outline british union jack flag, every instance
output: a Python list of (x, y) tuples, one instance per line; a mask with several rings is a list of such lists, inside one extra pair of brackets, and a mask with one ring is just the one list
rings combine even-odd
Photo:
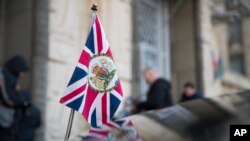
[(123, 96), (123, 94), (120, 82), (118, 78), (117, 71), (113, 59), (110, 47), (105, 34), (103, 28), (97, 15), (94, 13), (93, 23), (92, 23), (88, 37), (76, 67), (70, 80), (65, 91), (64, 95), (59, 102), (81, 113), (91, 126), (89, 133), (83, 140), (96, 141), (102, 141), (125, 140), (127, 141), (131, 139), (134, 141), (140, 141), (140, 139), (136, 132), (135, 128), (133, 126), (131, 121), (127, 120), (112, 121), (113, 117), (119, 106)]
[(81, 113), (92, 127), (96, 128), (104, 125), (107, 126), (112, 126), (110, 120), (112, 119), (120, 104), (123, 94), (120, 82), (117, 75), (117, 71), (114, 63), (110, 47), (105, 34), (103, 28), (97, 15), (95, 15), (88, 37), (76, 67), (65, 91), (64, 96), (60, 99), (60, 103), (61, 103)]

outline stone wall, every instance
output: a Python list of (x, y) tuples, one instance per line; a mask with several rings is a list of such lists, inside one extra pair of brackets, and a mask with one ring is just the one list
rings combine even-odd
[(48, 16), (49, 10), (49, 0), (35, 0), (33, 1), (32, 2), (32, 28), (31, 26), (32, 32), (32, 38), (31, 36), (32, 42), (32, 47), (30, 50), (32, 53), (32, 65), (31, 63), (32, 73), (31, 85), (33, 96), (33, 102), (41, 111), (42, 124), (37, 132), (36, 140), (38, 141), (42, 141), (46, 140), (45, 138), (47, 122), (46, 118), (45, 118), (47, 114), (46, 110), (51, 108), (52, 107), (47, 107), (46, 103), (48, 99), (47, 98), (48, 94), (49, 96), (48, 89), (48, 59), (49, 37), (49, 30), (48, 32), (49, 22)]
[(183, 86), (186, 82), (190, 82), (197, 83), (196, 80), (196, 64), (195, 60), (196, 56), (195, 51), (195, 46), (194, 27), (194, 17), (193, 12), (194, 6), (192, 1), (183, 1), (183, 2), (174, 16), (171, 20), (171, 45), (172, 71), (172, 82), (174, 87), (173, 90), (173, 98), (177, 101), (179, 100), (180, 94), (181, 94), (183, 90)]
[(4, 44), (4, 40), (5, 36), (4, 38), (5, 33), (4, 35), (5, 27), (5, 2), (6, 4), (5, 0), (2, 0), (0, 3), (0, 9), (1, 7), (0, 14), (0, 64), (1, 66), (3, 62), (3, 58)]
[[(219, 81), (214, 78), (214, 72), (212, 51), (214, 55), (214, 59), (217, 60), (220, 56), (224, 58), (223, 59), (223, 60), (227, 60), (229, 59), (223, 57), (220, 51), (223, 49), (227, 48), (226, 39), (227, 41), (227, 36), (226, 28), (227, 28), (225, 24), (221, 23), (214, 24), (212, 21), (212, 8), (213, 4), (211, 1), (207, 0), (202, 0), (201, 3), (201, 15), (200, 13), (201, 19), (201, 33), (203, 60), (203, 68), (204, 88), (204, 92), (206, 96), (214, 96), (220, 93), (221, 93), (220, 88), (220, 81)], [(216, 6), (216, 10), (220, 9), (218, 10), (224, 11), (224, 7), (223, 3), (218, 2)], [(223, 50), (223, 53), (225, 53), (225, 50)]]
[[(47, 90), (47, 70), (48, 40), (48, 10), (48, 0), (27, 0), (21, 1), (15, 0), (9, 1), (5, 0), (1, 0), (0, 41), (0, 65), (11, 57), (18, 54), (23, 56), (27, 59), (30, 66), (30, 72), (25, 75), (19, 82), (21, 86), (21, 89), (27, 89), (31, 91), (33, 102), (41, 111), (42, 120), (44, 118), (46, 105), (45, 105)], [(39, 130), (37, 134), (37, 141), (44, 141), (44, 124), (42, 126)], [(45, 123), (44, 119), (42, 123)]]
[[(50, 0), (49, 21), (49, 46), (48, 79), (48, 90), (46, 106), (46, 127), (46, 136), (45, 141), (59, 141), (63, 140), (66, 130), (69, 114), (70, 109), (60, 104), (59, 100), (63, 93), (69, 80), (72, 73), (76, 64), (84, 43), (87, 34), (91, 16), (89, 8), (87, 2), (78, 0), (74, 1), (64, 0), (60, 1), (54, 0)], [(74, 120), (74, 123), (72, 133), (72, 137), (75, 138), (77, 133), (76, 129), (77, 129), (76, 125), (79, 125), (78, 120)], [(78, 119), (79, 114), (76, 114), (75, 119)]]
[[(205, 95), (210, 97), (229, 92), (234, 92), (241, 91), (245, 89), (249, 89), (250, 83), (246, 76), (239, 75), (231, 71), (229, 65), (228, 40), (228, 25), (227, 20), (223, 20), (215, 21), (211, 18), (214, 12), (222, 12), (220, 13), (226, 12), (225, 5), (224, 1), (219, 1), (201, 0), (201, 16), (200, 14), (201, 21), (201, 31), (202, 37), (201, 35), (203, 54), (203, 67), (204, 89)], [(215, 79), (215, 69), (213, 65), (213, 56), (216, 61), (221, 57), (223, 64), (223, 72), (221, 77)], [(248, 33), (244, 30), (247, 30), (249, 25), (245, 24), (243, 31), (245, 31), (243, 37), (246, 38)], [(247, 44), (248, 46), (247, 39), (244, 46), (247, 52)], [(248, 65), (246, 65), (246, 69), (249, 69)], [(245, 55), (247, 59), (249, 55)], [(247, 21), (243, 22), (246, 23)]]
[(243, 27), (244, 31), (243, 29), (244, 45), (245, 59), (246, 73), (247, 75), (250, 80), (250, 54), (249, 56), (250, 52), (250, 39), (249, 41), (250, 37), (250, 17), (246, 17), (244, 20), (243, 25)]
[[(27, 59), (29, 60), (29, 64), (33, 63), (32, 62), (32, 50), (31, 46), (32, 42), (32, 4), (31, 0), (26, 0), (22, 2), (15, 0), (11, 1), (3, 0), (1, 2), (1, 6), (5, 8), (1, 8), (1, 23), (0, 32), (1, 36), (0, 51), (0, 65), (5, 61), (14, 55), (18, 54), (22, 55)], [(27, 75), (24, 80), (20, 80), (22, 81), (22, 87), (26, 88), (30, 86), (30, 75)]]
[[(244, 43), (245, 51), (244, 49), (245, 55), (245, 60), (246, 72), (249, 79), (250, 79), (250, 55), (249, 56), (250, 50), (250, 39), (249, 41), (250, 37), (250, 14), (248, 14), (248, 16), (244, 19), (243, 26), (244, 30), (243, 31), (244, 36), (242, 37), (244, 37), (243, 41), (244, 39)], [(250, 4), (250, 0), (246, 0), (246, 2), (249, 6)]]

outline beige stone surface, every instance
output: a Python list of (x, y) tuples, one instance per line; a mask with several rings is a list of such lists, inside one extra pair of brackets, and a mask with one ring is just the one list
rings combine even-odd
[(249, 79), (250, 79), (250, 54), (249, 56), (250, 52), (250, 25), (249, 27), (250, 23), (250, 18), (248, 17), (249, 18), (245, 18), (243, 22), (243, 30), (244, 28), (243, 33), (244, 48), (245, 60), (246, 72)]
[[(201, 33), (203, 60), (203, 78), (204, 92), (206, 96), (211, 97), (224, 93), (221, 89), (221, 81), (219, 80), (215, 80), (214, 77), (214, 69), (212, 63), (212, 59), (211, 52), (213, 51), (215, 54), (215, 59), (218, 59), (220, 55), (223, 59), (223, 63), (227, 62), (227, 57), (226, 59), (227, 53), (224, 52), (227, 51), (227, 26), (223, 23), (213, 23), (212, 20), (211, 16), (214, 9), (214, 4), (209, 1), (205, 0), (201, 1)], [(216, 9), (219, 10), (217, 9), (223, 10), (224, 8), (223, 4), (219, 2), (218, 4), (217, 2)]]
[[(76, 64), (81, 51), (85, 42), (91, 17), (91, 14), (88, 13), (89, 9), (87, 6), (87, 2), (78, 0), (72, 1), (66, 0), (60, 1), (52, 0), (50, 3), (50, 14), (49, 12), (50, 21), (49, 19), (50, 25), (49, 30), (50, 36), (49, 41), (50, 45), (49, 50), (49, 68), (48, 73), (49, 75), (48, 94), (46, 107), (52, 107), (46, 109), (46, 141), (59, 141), (63, 140), (65, 135), (70, 109), (60, 104), (59, 105), (59, 100), (63, 93), (70, 78)], [(76, 112), (75, 115), (74, 122), (72, 130), (71, 139), (73, 141), (77, 140), (77, 136), (85, 129), (86, 131), (87, 125), (83, 119), (82, 119), (80, 114)]]
[(183, 1), (183, 3), (174, 17), (171, 22), (171, 35), (172, 49), (171, 47), (172, 52), (171, 56), (172, 60), (171, 69), (172, 73), (173, 89), (173, 93), (174, 93), (173, 97), (175, 101), (178, 101), (181, 93), (182, 93), (183, 89), (183, 85), (188, 81), (190, 81), (196, 83), (196, 75), (195, 71), (196, 69), (195, 58), (195, 54), (194, 31), (194, 25), (193, 16), (192, 9), (193, 11), (193, 6), (191, 1)]
[[(214, 2), (206, 0), (202, 0), (201, 3), (201, 31), (202, 35), (201, 37), (202, 41), (203, 55), (203, 70), (204, 88), (204, 92), (208, 97), (212, 97), (221, 94), (229, 92), (236, 92), (241, 91), (245, 89), (249, 89), (250, 87), (247, 87), (249, 80), (244, 76), (240, 76), (236, 74), (231, 72), (229, 66), (228, 42), (228, 31), (227, 22), (223, 22), (213, 23), (211, 18), (213, 11), (225, 12), (225, 7), (223, 2), (221, 1)], [(213, 75), (214, 75), (211, 59), (211, 50), (215, 50), (215, 56), (218, 58), (220, 55), (222, 57), (224, 68), (224, 75), (221, 79), (215, 80)], [(249, 59), (248, 55), (249, 49), (248, 50), (249, 42), (248, 38), (249, 30), (249, 20), (244, 19), (243, 26), (244, 36), (243, 34), (244, 39), (245, 57), (246, 65), (246, 70), (249, 71)]]

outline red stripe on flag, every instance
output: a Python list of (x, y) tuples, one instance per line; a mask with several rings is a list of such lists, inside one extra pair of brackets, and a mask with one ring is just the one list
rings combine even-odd
[(102, 34), (101, 27), (99, 20), (99, 19), (97, 16), (95, 21), (96, 25), (96, 32), (97, 36), (98, 50), (98, 54), (100, 54), (103, 48)]
[(82, 86), (75, 90), (69, 94), (68, 94), (60, 99), (60, 103), (63, 103), (67, 101), (76, 96), (85, 90), (86, 86), (86, 84)]
[[(114, 125), (115, 123), (111, 121), (110, 122), (105, 124), (107, 126), (111, 127), (111, 128), (116, 128), (119, 127), (119, 125), (116, 125), (116, 126)], [(112, 123), (111, 122), (112, 122)], [(113, 123), (113, 124), (112, 124)]]
[(112, 52), (110, 48), (111, 47), (109, 47), (106, 53), (108, 56), (112, 58)]
[(101, 131), (90, 129), (89, 131), (90, 135), (92, 133), (93, 134), (97, 134), (103, 136), (107, 137), (105, 136), (107, 136), (109, 132), (107, 131)]
[(116, 90), (122, 97), (123, 95), (123, 93), (120, 81), (120, 79), (117, 85), (114, 90)]
[(213, 57), (212, 60), (212, 67), (215, 68), (216, 68), (217, 64), (217, 62)]
[(107, 111), (107, 107), (108, 109), (107, 104), (107, 93), (104, 93), (103, 97), (102, 98), (102, 123), (107, 123), (107, 114), (108, 116)]
[(89, 53), (88, 53), (84, 50), (83, 50), (79, 59), (79, 62), (84, 65), (88, 67), (90, 60), (91, 57)]
[(129, 126), (134, 126), (132, 122), (130, 121), (126, 124)]
[(94, 91), (89, 85), (85, 99), (85, 103), (84, 108), (82, 113), (84, 117), (88, 120), (90, 109), (93, 105), (92, 105), (94, 101), (98, 94), (98, 92)]

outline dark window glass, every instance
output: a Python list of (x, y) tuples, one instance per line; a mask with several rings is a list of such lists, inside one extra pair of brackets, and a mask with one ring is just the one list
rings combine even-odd
[(243, 75), (245, 74), (244, 63), (244, 56), (241, 54), (238, 54), (234, 55), (230, 55), (230, 66), (231, 70), (239, 74)]
[(238, 44), (241, 45), (242, 41), (241, 42), (242, 38), (242, 31), (241, 26), (242, 28), (241, 23), (241, 21), (237, 20), (237, 21), (230, 22), (229, 25), (229, 43), (230, 47), (233, 47), (234, 44)]
[(241, 20), (235, 20), (230, 22), (228, 27), (229, 29), (229, 61), (230, 69), (234, 72), (244, 75), (245, 74), (244, 57), (243, 52), (242, 35), (242, 25)]

